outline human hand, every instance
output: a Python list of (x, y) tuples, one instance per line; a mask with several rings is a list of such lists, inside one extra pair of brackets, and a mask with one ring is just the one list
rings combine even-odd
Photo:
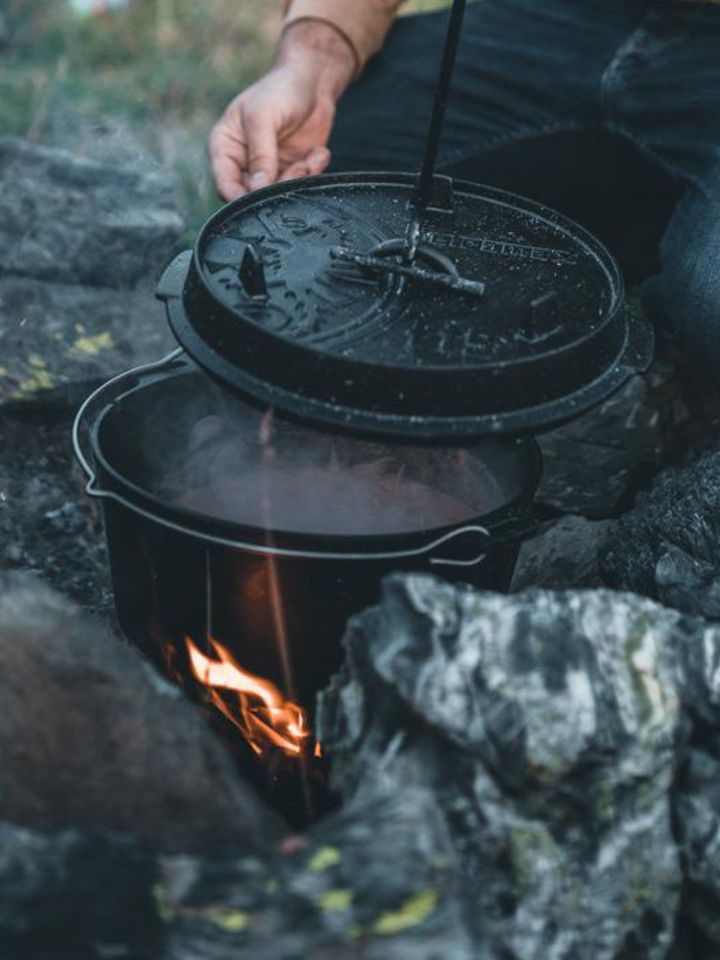
[(327, 146), (334, 119), (337, 101), (355, 72), (356, 60), (352, 48), (339, 32), (325, 22), (308, 20), (295, 23), (283, 34), (274, 67), (262, 78), (234, 99), (212, 131), (209, 141), (209, 157), (218, 192), (223, 199), (230, 200), (271, 183), (321, 173), (331, 160)]

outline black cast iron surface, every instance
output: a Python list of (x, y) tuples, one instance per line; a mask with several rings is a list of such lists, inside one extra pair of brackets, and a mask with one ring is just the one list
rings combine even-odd
[(202, 367), (250, 398), (313, 422), (379, 435), (431, 440), (461, 439), (493, 432), (535, 430), (573, 416), (603, 399), (651, 359), (652, 336), (646, 324), (627, 317), (619, 268), (601, 244), (576, 225), (556, 213), (501, 191), (448, 180), (423, 215), (417, 256), (411, 263), (404, 255), (404, 239), (417, 178), (402, 174), (347, 175), (314, 178), (271, 187), (228, 206), (207, 222), (192, 257), (177, 260), (162, 280), (158, 294), (168, 302), (169, 321), (179, 341)]

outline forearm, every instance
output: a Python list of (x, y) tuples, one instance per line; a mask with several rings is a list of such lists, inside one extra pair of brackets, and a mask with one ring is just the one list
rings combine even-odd
[(327, 92), (335, 101), (339, 98), (358, 70), (358, 60), (354, 49), (347, 38), (332, 25), (320, 20), (303, 20), (288, 23), (282, 33), (276, 54), (275, 65), (281, 67), (299, 60), (312, 65), (312, 71), (318, 76), (319, 93)]
[(399, 8), (405, 0), (286, 0), (286, 27), (299, 21), (319, 20), (333, 26), (352, 48), (355, 55), (357, 73), (363, 66), (367, 59), (380, 49), (390, 26)]

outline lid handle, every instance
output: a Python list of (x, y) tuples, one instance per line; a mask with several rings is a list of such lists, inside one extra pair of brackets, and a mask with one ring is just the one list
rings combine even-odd
[(268, 298), (268, 292), (264, 264), (258, 252), (251, 244), (247, 244), (243, 253), (238, 270), (238, 276), (247, 295), (253, 299), (264, 300)]
[(443, 129), (448, 97), (455, 66), (462, 27), (466, 8), (467, 0), (453, 0), (448, 30), (438, 80), (434, 105), (427, 137), (425, 153), (414, 201), (418, 216), (428, 206), (433, 193), (433, 184), (440, 142)]

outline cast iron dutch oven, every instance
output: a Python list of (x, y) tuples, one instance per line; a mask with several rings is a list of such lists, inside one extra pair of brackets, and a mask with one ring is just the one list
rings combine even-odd
[[(272, 187), (232, 203), (207, 222), (193, 252), (181, 255), (168, 269), (158, 289), (183, 352), (151, 367), (121, 375), (88, 399), (75, 422), (75, 449), (90, 478), (88, 494), (102, 499), (118, 615), (126, 634), (148, 651), (181, 647), (183, 636), (215, 635), (234, 649), (246, 669), (278, 678), (270, 657), (279, 628), (290, 635), (300, 696), (312, 696), (340, 659), (339, 640), (349, 615), (375, 600), (382, 575), (394, 569), (429, 570), (493, 589), (508, 588), (521, 536), (533, 526), (532, 503), (541, 464), (532, 434), (591, 408), (648, 365), (652, 351), (651, 329), (626, 311), (621, 274), (609, 253), (581, 228), (552, 211), (500, 191), (436, 178), (433, 197), (411, 238), (406, 231), (416, 178), (399, 174), (326, 176)], [(452, 494), (461, 489), (467, 515), (454, 524), (428, 515), (415, 529), (345, 533), (276, 527), (268, 514), (242, 523), (219, 511), (190, 509), (172, 484), (184, 472), (197, 424), (221, 411), (226, 430), (240, 410), (262, 435), (263, 413), (274, 409), (276, 456), (301, 433), (320, 449), (334, 435), (346, 445), (376, 444), (382, 456), (418, 465), (423, 444), (445, 463), (460, 450)], [(261, 455), (262, 442), (243, 445), (248, 464)], [(274, 602), (280, 584), (283, 610)]]

